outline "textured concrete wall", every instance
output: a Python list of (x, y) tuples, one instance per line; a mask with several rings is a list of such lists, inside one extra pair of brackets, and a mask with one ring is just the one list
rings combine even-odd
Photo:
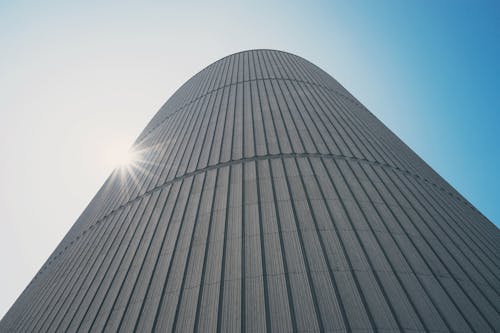
[(500, 231), (452, 188), (330, 76), (306, 60), (284, 52), (257, 50), (238, 53), (217, 61), (194, 76), (171, 97), (137, 139), (134, 149), (142, 151), (144, 162), (131, 174), (115, 171), (0, 324), (1, 331), (133, 331), (267, 331), (388, 331), (481, 332), (500, 330)]

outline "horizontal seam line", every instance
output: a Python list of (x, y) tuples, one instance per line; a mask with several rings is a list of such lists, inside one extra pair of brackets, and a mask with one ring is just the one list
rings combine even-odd
[[(138, 145), (144, 141), (146, 137), (159, 127), (167, 120), (171, 117), (190, 105), (206, 96), (225, 88), (242, 83), (262, 81), (268, 80), (273, 81), (287, 81), (308, 84), (325, 89), (345, 98), (362, 108), (362, 104), (350, 97), (345, 95), (338, 91), (332, 88), (319, 84), (312, 82), (288, 78), (278, 78), (269, 77), (265, 78), (259, 78), (239, 81), (232, 83), (227, 84), (211, 90), (201, 95), (190, 100), (178, 108), (168, 114), (149, 130), (145, 133), (140, 135), (138, 139), (133, 145)], [(161, 112), (161, 108), (158, 112)]]
[(29, 285), (36, 280), (38, 276), (68, 248), (85, 233), (100, 223), (119, 210), (143, 198), (144, 197), (162, 189), (167, 186), (190, 177), (212, 170), (243, 163), (261, 160), (281, 159), (290, 158), (321, 158), (348, 161), (382, 167), (401, 172), (418, 180), (423, 180), (428, 183), (447, 193), (454, 198), (469, 206), (469, 204), (445, 189), (423, 177), (400, 168), (387, 164), (360, 158), (336, 154), (306, 153), (285, 153), (281, 154), (269, 154), (244, 158), (222, 162), (199, 169), (193, 171), (171, 179), (120, 205), (98, 220), (94, 224), (90, 225), (77, 236), (71, 240), (67, 246), (60, 251), (54, 257), (49, 259), (46, 263), (35, 276)]

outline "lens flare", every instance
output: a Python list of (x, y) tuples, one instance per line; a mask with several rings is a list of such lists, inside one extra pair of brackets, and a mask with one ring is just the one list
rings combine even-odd
[(117, 152), (116, 157), (116, 163), (117, 167), (126, 167), (130, 166), (136, 162), (138, 160), (139, 156), (138, 152), (133, 149), (131, 149), (121, 152)]

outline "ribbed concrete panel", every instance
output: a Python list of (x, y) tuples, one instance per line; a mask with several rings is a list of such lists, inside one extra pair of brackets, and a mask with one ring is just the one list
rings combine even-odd
[(326, 73), (301, 57), (278, 51), (256, 50), (233, 54), (210, 65), (184, 84), (164, 105), (139, 136), (133, 148), (141, 153), (141, 162), (129, 173), (116, 169), (45, 264), (0, 323), (1, 332), (145, 331), (233, 331), (430, 332), (485, 332), (500, 331), (500, 231)]

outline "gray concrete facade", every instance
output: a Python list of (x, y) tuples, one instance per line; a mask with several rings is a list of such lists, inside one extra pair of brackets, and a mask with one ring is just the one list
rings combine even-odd
[(333, 78), (310, 62), (289, 53), (269, 50), (251, 50), (230, 55), (206, 67), (183, 85), (154, 116), (134, 144), (134, 149), (143, 152), (142, 161), (132, 174), (116, 169), (0, 323), (1, 332), (31, 332), (166, 331), (331, 332), (500, 332), (500, 231), (375, 117)]

